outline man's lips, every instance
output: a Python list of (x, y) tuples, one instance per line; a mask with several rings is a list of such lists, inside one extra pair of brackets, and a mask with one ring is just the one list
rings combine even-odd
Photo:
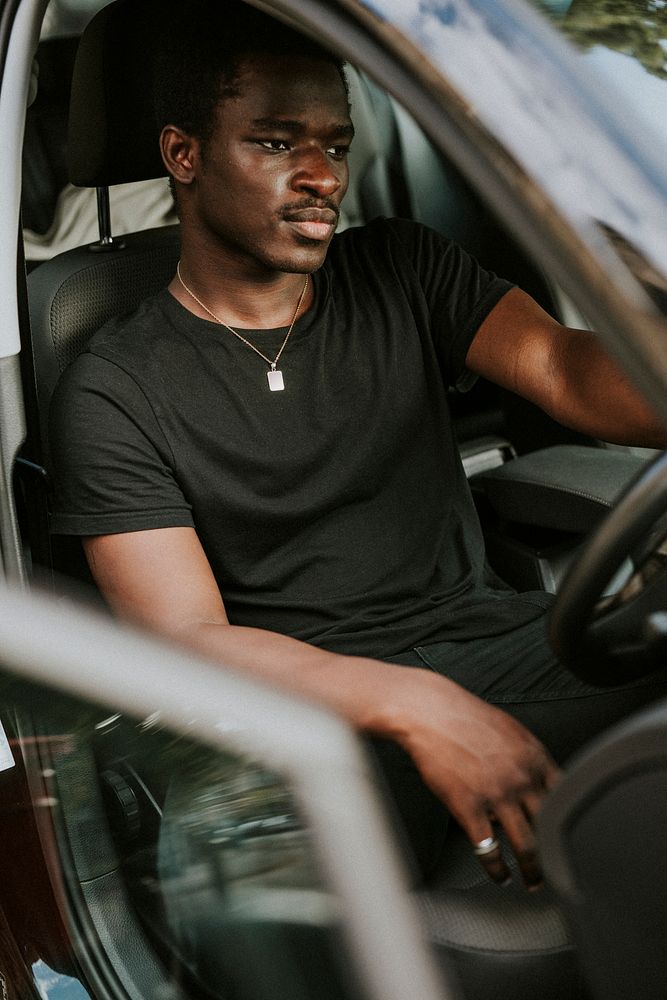
[(338, 222), (338, 213), (332, 209), (307, 208), (284, 213), (283, 219), (300, 235), (313, 240), (325, 240), (331, 236)]

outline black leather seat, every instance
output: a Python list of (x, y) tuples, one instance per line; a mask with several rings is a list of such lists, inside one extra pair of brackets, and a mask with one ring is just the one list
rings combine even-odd
[[(445, 865), (434, 883), (416, 894), (434, 944), (445, 963), (454, 963), (461, 972), (468, 1000), (550, 1000), (557, 997), (572, 1000), (585, 996), (575, 951), (554, 902), (548, 894), (528, 894), (516, 883), (513, 888), (501, 889), (490, 884), (463, 837), (453, 834)], [(84, 34), (74, 73), (69, 137), (71, 178), (75, 183), (96, 187), (151, 178), (162, 173), (145, 80), (147, 56), (155, 36), (154, 19), (159, 17), (159, 6), (137, 0), (121, 0), (102, 9)], [(123, 237), (123, 242), (92, 250), (83, 246), (42, 264), (28, 278), (37, 388), (44, 436), (48, 404), (57, 376), (107, 318), (129, 310), (144, 297), (168, 283), (178, 257), (178, 230), (165, 228)]]

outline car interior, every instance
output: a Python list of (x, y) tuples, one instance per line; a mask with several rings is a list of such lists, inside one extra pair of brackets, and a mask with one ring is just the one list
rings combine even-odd
[[(146, 191), (148, 225), (138, 233), (125, 231), (127, 220), (114, 232), (117, 193), (156, 183), (168, 194), (152, 128), (149, 99), (144, 89), (131, 99), (123, 68), (139, 53), (128, 51), (125, 64), (117, 59), (107, 69), (104, 94), (93, 96), (83, 48), (72, 83), (76, 37), (49, 38), (39, 45), (39, 93), (27, 116), (22, 211), (25, 228), (47, 233), (68, 183), (84, 196), (95, 193), (100, 236), (69, 254), (56, 254), (46, 261), (27, 258), (34, 372), (29, 385), (36, 395), (24, 458), (41, 468), (48, 464), (46, 424), (50, 395), (61, 371), (109, 317), (132, 309), (140, 300), (165, 284), (178, 258), (178, 227), (170, 224), (148, 234), (152, 188)], [(490, 561), (507, 582), (521, 589), (540, 587), (554, 592), (579, 538), (593, 527), (647, 458), (628, 449), (612, 449), (560, 426), (520, 398), (480, 380), (468, 393), (450, 393), (462, 457), (483, 519)], [(350, 161), (351, 183), (343, 208), (342, 226), (360, 224), (379, 215), (414, 218), (456, 239), (486, 267), (519, 284), (556, 316), (562, 309), (559, 292), (525, 254), (451, 164), (438, 154), (412, 118), (367, 76), (348, 69), (356, 134)], [(50, 541), (46, 535), (30, 539), (37, 563), (51, 565)], [(98, 57), (91, 46), (114, 45), (112, 37), (86, 42), (91, 60)], [(124, 140), (138, 151), (131, 165), (123, 161)], [(60, 569), (68, 570), (65, 554), (55, 556)], [(130, 49), (127, 38), (115, 38), (116, 43)]]
[[(26, 547), (34, 573), (88, 579), (80, 548), (48, 533), (48, 402), (59, 375), (106, 319), (129, 310), (171, 280), (179, 254), (179, 233), (163, 197), (166, 189), (145, 81), (158, 9), (149, 2), (118, 1), (101, 9), (79, 38), (67, 35), (40, 42), (38, 94), (28, 112), (24, 151), (23, 226), (43, 238), (52, 228), (59, 200), (69, 184), (95, 205), (100, 236), (60, 252), (57, 245), (30, 258), (31, 241), (25, 241), (30, 321), (23, 352), (29, 437), (17, 463), (17, 492)], [(626, 484), (643, 471), (648, 455), (631, 449), (611, 448), (560, 427), (524, 402), (480, 381), (468, 394), (450, 394), (461, 453), (484, 528), (493, 569), (516, 588), (556, 590), (585, 536), (600, 522)], [(351, 66), (349, 76), (356, 136), (351, 157), (351, 187), (344, 206), (344, 225), (358, 225), (379, 215), (411, 217), (458, 240), (487, 267), (518, 283), (555, 315), (561, 316), (564, 298), (396, 100)], [(454, 831), (443, 869), (414, 895), (436, 954), (460, 974), (465, 996), (479, 1000), (494, 997), (586, 998), (589, 994), (569, 931), (551, 893), (527, 894), (518, 886), (502, 890), (489, 882), (462, 836)], [(151, 750), (117, 723), (97, 730), (91, 748), (82, 745), (77, 766), (96, 790), (95, 821), (107, 830), (104, 860), (90, 868), (85, 838), (60, 830), (76, 860), (77, 877), (89, 898), (96, 885), (90, 917), (111, 952), (122, 952), (110, 916), (111, 908), (125, 907), (143, 922), (132, 949), (144, 949), (146, 976), (155, 968), (154, 953), (164, 956), (168, 934), (155, 882), (155, 847), (165, 789), (164, 773), (150, 766)], [(147, 227), (130, 231), (114, 223), (114, 187), (159, 184), (159, 213), (147, 214)], [(212, 953), (207, 981), (197, 984), (203, 994), (215, 993), (227, 972)], [(63, 803), (72, 795), (66, 773), (56, 776)], [(314, 944), (294, 934), (289, 945), (307, 954)], [(586, 919), (596, 921), (604, 902), (597, 899)], [(344, 984), (333, 983), (331, 998), (347, 996)], [(304, 997), (323, 996), (314, 982)]]

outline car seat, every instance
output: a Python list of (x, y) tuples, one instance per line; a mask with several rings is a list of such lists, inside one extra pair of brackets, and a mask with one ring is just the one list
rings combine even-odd
[[(475, 1000), (510, 997), (514, 1000), (548, 1000), (565, 997), (574, 1000), (586, 996), (574, 948), (555, 903), (548, 893), (528, 894), (518, 885), (503, 890), (490, 883), (463, 837), (453, 835), (444, 868), (435, 881), (417, 894), (434, 947), (446, 965), (454, 964), (461, 974), (466, 997)], [(145, 80), (147, 55), (152, 49), (159, 9), (138, 0), (118, 0), (96, 15), (83, 35), (74, 72), (70, 116), (70, 178), (77, 184), (99, 188), (103, 218), (107, 185), (158, 176), (163, 174)], [(179, 253), (179, 230), (174, 227), (128, 235), (117, 241), (106, 228), (99, 243), (69, 251), (41, 265), (28, 276), (35, 375), (42, 445), (46, 448), (46, 417), (50, 396), (59, 372), (84, 346), (89, 336), (110, 316), (131, 310), (140, 300), (165, 285), (172, 276)], [(373, 191), (381, 210), (392, 212), (391, 191), (382, 146), (370, 141), (357, 204), (363, 207), (364, 187)], [(374, 187), (372, 179), (384, 176), (382, 183)]]

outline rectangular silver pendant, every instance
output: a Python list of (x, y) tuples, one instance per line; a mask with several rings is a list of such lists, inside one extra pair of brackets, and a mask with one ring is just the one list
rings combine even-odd
[(267, 373), (268, 384), (271, 391), (279, 391), (284, 390), (284, 384), (282, 372), (279, 370), (269, 370)]

